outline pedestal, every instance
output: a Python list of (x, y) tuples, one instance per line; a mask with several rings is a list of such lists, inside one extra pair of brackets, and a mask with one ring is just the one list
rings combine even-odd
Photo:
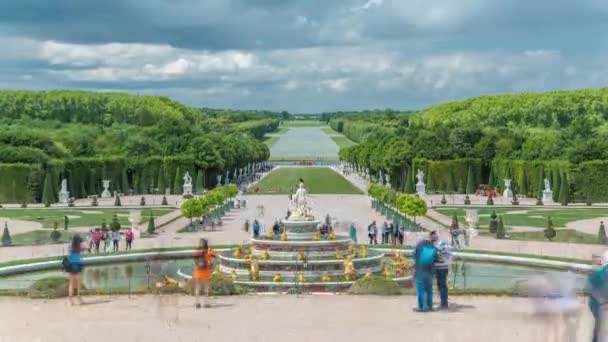
[(184, 185), (183, 188), (183, 196), (192, 195), (192, 185)]
[(544, 204), (549, 204), (553, 203), (553, 201), (552, 196), (553, 198), (552, 191), (550, 190), (544, 190), (542, 200)]
[(111, 198), (112, 196), (109, 190), (105, 189), (101, 194), (101, 198)]
[(513, 195), (513, 194), (510, 188), (506, 188), (508, 189), (505, 189), (503, 193), (503, 197), (506, 199), (512, 199)]
[(59, 201), (59, 203), (64, 204), (68, 204), (69, 200), (69, 192), (67, 191), (60, 191), (58, 195)]
[(426, 192), (426, 186), (423, 182), (422, 184), (416, 184), (416, 193), (420, 195), (424, 195)]

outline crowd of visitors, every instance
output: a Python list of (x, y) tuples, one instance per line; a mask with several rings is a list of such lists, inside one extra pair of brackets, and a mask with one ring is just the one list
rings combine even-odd
[(447, 284), (448, 266), (452, 262), (453, 258), (448, 245), (445, 241), (440, 241), (439, 235), (436, 231), (432, 231), (428, 239), (424, 239), (417, 244), (414, 251), (415, 279), (415, 285), (417, 297), (417, 311), (422, 312), (433, 311), (433, 280), (436, 279), (437, 286), (440, 296), (441, 303), (439, 309), (444, 310), (448, 310), (448, 288)]
[[(392, 222), (390, 223), (384, 221), (380, 230), (381, 242), (382, 244), (403, 245), (404, 237), (404, 232), (403, 227), (400, 227)], [(368, 227), (368, 236), (370, 245), (378, 245), (378, 227), (376, 221), (373, 221)]]
[(134, 239), (134, 234), (131, 228), (124, 232), (107, 230), (98, 228), (94, 230), (90, 230), (85, 236), (85, 241), (87, 242), (87, 246), (86, 250), (90, 253), (100, 253), (118, 252), (120, 249), (120, 241), (125, 240), (125, 250), (131, 250)]

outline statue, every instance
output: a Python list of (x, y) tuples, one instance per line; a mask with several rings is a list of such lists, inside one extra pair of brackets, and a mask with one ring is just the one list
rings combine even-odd
[(424, 195), (426, 192), (426, 186), (424, 183), (424, 172), (420, 169), (419, 168), (416, 174), (417, 181), (416, 188), (416, 193), (420, 195)]
[(553, 203), (553, 194), (551, 189), (549, 180), (546, 177), (544, 180), (544, 185), (545, 189), (542, 192), (542, 201), (544, 204), (548, 204)]
[(511, 199), (513, 196), (513, 194), (510, 188), (511, 184), (511, 179), (504, 179), (505, 189), (503, 193), (503, 197), (506, 199)]
[(357, 275), (357, 272), (354, 266), (354, 257), (351, 255), (345, 259), (343, 263), (344, 265), (344, 280), (346, 281), (350, 281), (354, 279)]
[(59, 201), (60, 203), (64, 204), (68, 204), (69, 202), (69, 193), (67, 187), (67, 179), (62, 179), (61, 184), (61, 188), (58, 195)]
[(101, 194), (101, 197), (104, 198), (108, 198), (112, 197), (112, 195), (109, 190), (110, 182), (110, 180), (102, 180), (102, 184), (104, 189)]
[(183, 178), (184, 182), (183, 187), (183, 196), (192, 195), (192, 179), (188, 172), (187, 171)]
[(291, 214), (288, 220), (307, 220), (311, 219), (310, 211), (308, 205), (307, 192), (304, 186), (304, 182), (300, 182), (297, 190), (292, 197), (291, 204)]

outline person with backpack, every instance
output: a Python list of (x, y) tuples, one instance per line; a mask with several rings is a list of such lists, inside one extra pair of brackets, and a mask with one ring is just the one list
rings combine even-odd
[(253, 223), (253, 236), (254, 238), (258, 238), (260, 234), (261, 227), (259, 222), (256, 218)]
[(438, 235), (436, 231), (432, 231), (430, 234), (430, 239), (424, 239), (417, 244), (414, 252), (415, 272), (415, 281), (417, 300), (417, 312), (428, 312), (433, 310), (433, 283), (434, 267), (438, 257), (437, 249), (435, 248), (434, 244), (438, 239)]
[(128, 228), (130, 229), (125, 233), (126, 249), (127, 250), (131, 250), (132, 248), (132, 243), (134, 238), (134, 234), (133, 233), (132, 228)]
[(192, 277), (194, 281), (195, 302), (195, 306), (198, 310), (201, 306), (199, 300), (201, 287), (203, 287), (205, 295), (204, 307), (206, 308), (210, 307), (208, 302), (209, 292), (210, 294), (211, 279), (212, 259), (217, 255), (209, 248), (207, 239), (200, 239), (199, 247), (195, 251), (193, 255), (193, 272)]
[(376, 222), (374, 221), (368, 226), (368, 230), (369, 244), (371, 245), (375, 243), (376, 245), (377, 243), (377, 231)]
[(586, 292), (589, 296), (588, 304), (591, 312), (594, 318), (593, 337), (592, 342), (598, 342), (603, 341), (602, 337), (604, 337), (601, 331), (605, 329), (603, 322), (608, 302), (608, 251), (602, 255), (600, 263), (601, 267), (592, 272), (587, 278)]
[(64, 258), (62, 264), (64, 271), (68, 273), (69, 280), (68, 287), (68, 296), (70, 305), (74, 305), (73, 298), (76, 295), (78, 303), (82, 304), (83, 302), (80, 295), (81, 285), (81, 276), (82, 268), (81, 251), (88, 249), (79, 234), (74, 235), (70, 244), (68, 247), (68, 254)]

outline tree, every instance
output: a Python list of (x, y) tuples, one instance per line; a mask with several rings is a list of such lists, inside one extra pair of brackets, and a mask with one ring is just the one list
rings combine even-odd
[(498, 224), (496, 232), (496, 235), (497, 239), (504, 239), (506, 238), (506, 234), (504, 224), (502, 218), (503, 217), (499, 217)]
[(524, 196), (528, 196), (529, 195), (528, 190), (528, 182), (526, 173), (525, 169), (526, 168), (522, 169), (522, 175), (520, 187), (519, 192), (521, 194)]
[(182, 177), (180, 167), (177, 167), (173, 184), (173, 194), (182, 194), (182, 184), (181, 186)]
[(561, 177), (559, 172), (555, 172), (553, 178), (554, 182), (552, 190), (553, 190), (553, 201), (555, 202), (559, 202), (559, 197), (561, 190)]
[(475, 188), (475, 183), (473, 171), (471, 166), (469, 166), (467, 175), (466, 188), (466, 195), (473, 194), (475, 193), (476, 186)]
[(64, 230), (66, 230), (67, 232), (69, 224), (69, 219), (67, 215), (65, 216), (64, 217)]
[(128, 194), (130, 189), (129, 187), (127, 173), (126, 168), (123, 168), (121, 174), (121, 190), (123, 194)]
[(419, 196), (402, 194), (398, 197), (397, 202), (398, 207), (401, 212), (413, 218), (416, 224), (416, 217), (425, 215), (427, 211), (427, 206), (425, 201), (421, 198)]
[(196, 198), (189, 198), (183, 203), (180, 209), (182, 213), (185, 217), (190, 219), (190, 226), (194, 225), (193, 224), (193, 217), (198, 217), (202, 216), (203, 212), (201, 201)]
[(569, 186), (568, 182), (567, 175), (565, 172), (561, 178), (561, 180), (559, 194), (559, 202), (564, 206), (568, 205), (569, 199)]
[(546, 238), (550, 241), (554, 241), (553, 240), (556, 236), (556, 231), (553, 227), (552, 221), (550, 217), (548, 217), (547, 226), (546, 230), (545, 228), (544, 230), (544, 234)]
[(55, 198), (53, 188), (53, 178), (50, 172), (47, 172), (44, 181), (42, 198), (42, 202), (43, 202), (45, 207), (50, 207), (52, 203), (53, 203)]
[(493, 166), (491, 164), (488, 180), (488, 189), (490, 189), (491, 190), (496, 188), (496, 183), (494, 174), (493, 170)]
[(197, 172), (194, 188), (195, 193), (202, 193), (204, 189), (204, 170), (200, 169)]
[(121, 206), (121, 202), (120, 197), (117, 192), (115, 198), (114, 206)]
[(608, 239), (603, 221), (602, 221), (599, 228), (598, 237), (598, 242), (603, 245), (604, 245), (608, 244)]
[(160, 193), (164, 195), (167, 187), (166, 183), (165, 174), (163, 166), (160, 166), (159, 169), (158, 174), (158, 178), (157, 185), (159, 192)]
[(489, 232), (493, 234), (496, 234), (498, 229), (498, 225), (497, 216), (496, 212), (493, 210), (490, 217), (489, 228)]
[[(541, 199), (543, 198), (544, 182), (544, 172), (541, 168), (539, 175), (538, 185), (537, 194), (537, 199)], [(542, 199), (541, 202), (542, 204)]]
[(112, 218), (112, 220), (110, 224), (110, 230), (114, 232), (120, 231), (121, 227), (117, 214), (115, 213)]
[(147, 231), (150, 234), (154, 234), (155, 232), (155, 224), (154, 217), (151, 211), (150, 217), (148, 222)]
[(413, 178), (413, 170), (414, 169), (410, 168), (410, 172), (407, 173), (406, 178), (405, 188), (404, 192), (407, 194), (411, 194), (415, 193), (415, 190)]
[(7, 223), (5, 220), (5, 223), (3, 233), (1, 239), (2, 246), (8, 246), (12, 245), (12, 238), (11, 238)]
[(430, 167), (428, 170), (426, 176), (427, 182), (426, 187), (426, 191), (430, 193), (431, 192), (435, 190), (436, 190), (435, 181), (434, 183)]

